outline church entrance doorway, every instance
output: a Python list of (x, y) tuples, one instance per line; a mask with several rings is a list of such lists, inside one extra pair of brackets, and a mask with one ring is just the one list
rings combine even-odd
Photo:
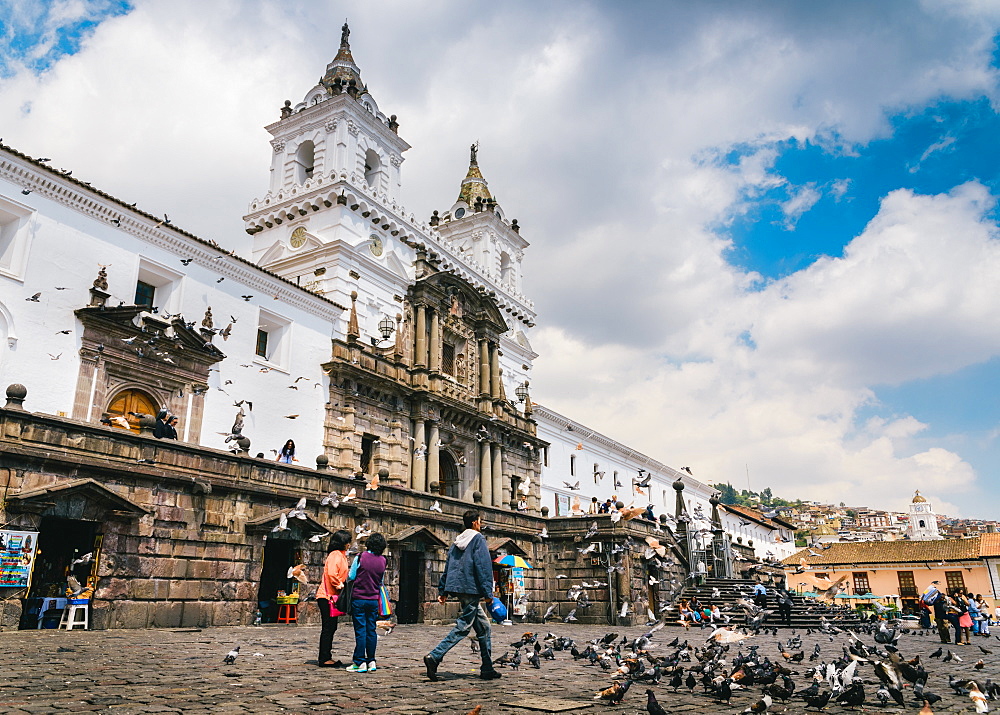
[(442, 450), (439, 454), (439, 464), (440, 494), (444, 496), (456, 498), (461, 498), (460, 490), (461, 486), (457, 465), (452, 454), (446, 450)]
[[(148, 415), (154, 418), (160, 410), (154, 399), (144, 392), (132, 388), (118, 393), (111, 401), (107, 410), (108, 416), (113, 417), (118, 416), (123, 417), (128, 421), (130, 430), (136, 433), (140, 432), (139, 423), (140, 417), (135, 415)], [(125, 428), (121, 425), (113, 421), (112, 426), (121, 429)]]
[(400, 555), (398, 601), (396, 607), (397, 623), (419, 623), (421, 616), (421, 606), (424, 600), (424, 553), (416, 551), (402, 551)]

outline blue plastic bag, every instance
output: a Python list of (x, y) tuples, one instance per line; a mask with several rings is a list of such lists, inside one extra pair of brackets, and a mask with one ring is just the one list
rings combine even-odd
[(491, 616), (496, 623), (501, 623), (507, 619), (508, 614), (507, 609), (499, 597), (493, 597), (491, 604), (489, 606), (489, 611)]

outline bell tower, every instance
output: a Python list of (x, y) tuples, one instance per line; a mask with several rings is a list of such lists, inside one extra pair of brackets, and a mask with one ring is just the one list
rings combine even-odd
[(909, 522), (906, 532), (907, 537), (912, 540), (936, 540), (941, 539), (936, 520), (936, 515), (931, 504), (918, 490), (912, 500), (909, 510)]
[(301, 249), (316, 248), (338, 240), (357, 245), (371, 241), (370, 233), (348, 217), (349, 204), (358, 205), (360, 196), (371, 213), (401, 211), (401, 168), (408, 143), (399, 137), (396, 115), (385, 116), (364, 83), (349, 44), (350, 28), (344, 23), (339, 50), (318, 82), (296, 106), (287, 100), (281, 109), (279, 120), (267, 126), (272, 150), (269, 189), (265, 195), (252, 201), (245, 219), (247, 232), (253, 236), (253, 257), (255, 262), (286, 277), (299, 276), (301, 266), (291, 257)]

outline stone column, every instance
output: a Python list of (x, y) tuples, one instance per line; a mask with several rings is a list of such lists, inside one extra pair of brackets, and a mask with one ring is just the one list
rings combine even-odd
[(437, 422), (431, 422), (428, 431), (427, 460), (427, 480), (428, 484), (437, 482), (439, 486), (439, 492), (443, 493), (440, 489), (440, 464), (439, 457), (440, 449), (439, 445), (440, 439), (440, 434), (439, 427)]
[(494, 399), (499, 399), (501, 396), (500, 383), (499, 346), (495, 344), (489, 344), (490, 375), (490, 396)]
[(509, 486), (505, 488), (502, 477), (502, 446), (498, 443), (491, 443), (492, 461), (492, 486), (493, 506), (505, 506), (509, 508)]
[(479, 343), (480, 363), (480, 394), (487, 397), (490, 393), (490, 374), (489, 351), (489, 343), (484, 339), (480, 339)]
[(429, 367), (432, 372), (440, 372), (441, 368), (441, 350), (440, 329), (439, 314), (437, 310), (433, 310), (430, 315), (429, 356)]
[(488, 467), (489, 463), (486, 458), (490, 451), (490, 443), (484, 441), (480, 446), (482, 450), (481, 465), (481, 469), (478, 481), (478, 488), (482, 495), (482, 505), (493, 505), (493, 486), (491, 468)]
[(427, 335), (426, 312), (426, 307), (422, 305), (416, 305), (416, 317), (414, 367), (425, 367), (427, 364), (427, 345), (426, 341)]
[[(411, 471), (412, 476), (411, 481), (411, 488), (420, 491), (427, 491), (428, 487), (427, 476), (427, 469), (425, 423), (424, 419), (419, 418), (414, 420), (414, 427), (413, 434), (414, 440), (410, 451)], [(423, 457), (417, 457), (417, 450), (424, 450)]]
[[(484, 495), (483, 504), (487, 503), (485, 496), (487, 489), (487, 484), (492, 496), (492, 479), (491, 454), (491, 447), (489, 442), (483, 441), (480, 445), (480, 471), (479, 476), (480, 490)], [(492, 504), (492, 497), (489, 503)]]

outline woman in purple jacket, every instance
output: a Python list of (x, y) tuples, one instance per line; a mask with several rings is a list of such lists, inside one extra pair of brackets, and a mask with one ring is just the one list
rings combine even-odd
[(353, 664), (346, 669), (350, 672), (372, 672), (377, 670), (375, 654), (377, 643), (376, 622), (379, 616), (379, 593), (386, 567), (386, 558), (382, 555), (386, 547), (386, 540), (381, 533), (373, 533), (366, 540), (366, 551), (359, 555), (353, 590), (351, 608), (356, 642), (353, 658)]

